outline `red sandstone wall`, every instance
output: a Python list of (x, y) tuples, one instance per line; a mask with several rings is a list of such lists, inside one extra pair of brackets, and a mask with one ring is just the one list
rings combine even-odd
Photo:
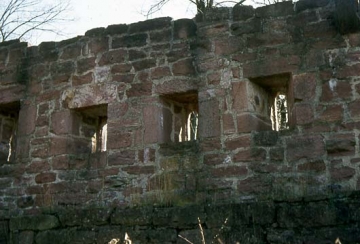
[[(220, 9), (197, 18), (197, 25), (191, 20), (158, 19), (126, 25), (117, 25), (90, 30), (84, 36), (60, 42), (43, 43), (36, 47), (26, 47), (25, 43), (11, 42), (3, 43), (0, 47), (0, 111), (15, 111), (18, 128), (16, 134), (16, 148), (13, 160), (0, 162), (0, 193), (2, 215), (18, 209), (32, 210), (41, 207), (57, 205), (104, 204), (177, 204), (200, 201), (236, 201), (252, 198), (291, 199), (310, 195), (329, 194), (335, 191), (350, 191), (359, 189), (359, 161), (360, 83), (358, 79), (360, 34), (339, 35), (330, 18), (334, 7), (327, 1), (318, 1), (317, 4), (299, 4), (295, 10), (293, 4), (287, 2), (260, 8), (242, 7)], [(270, 91), (284, 88), (288, 97), (290, 128), (281, 132), (272, 131), (268, 112)], [(178, 111), (183, 111), (192, 106), (199, 114), (198, 141), (177, 143), (176, 136), (182, 116)], [(100, 117), (107, 117), (107, 151), (92, 151), (91, 139), (99, 123)]]

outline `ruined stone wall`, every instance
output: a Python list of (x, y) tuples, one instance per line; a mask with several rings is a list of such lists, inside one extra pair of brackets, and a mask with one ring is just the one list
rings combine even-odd
[[(357, 191), (359, 187), (360, 129), (359, 33), (340, 34), (334, 22), (335, 2), (328, 0), (314, 1), (300, 0), (296, 5), (286, 2), (255, 9), (248, 6), (215, 9), (197, 17), (195, 21), (187, 19), (172, 21), (169, 17), (126, 25), (116, 25), (90, 30), (85, 35), (60, 42), (47, 42), (34, 47), (15, 41), (0, 43), (0, 140), (6, 147), (0, 153), (0, 215), (7, 227), (14, 216), (43, 213), (50, 209), (62, 207), (92, 208), (122, 206), (180, 206), (197, 203), (225, 204), (247, 201), (283, 202), (321, 199), (326, 202), (335, 195)], [(285, 97), (287, 109), (285, 127), (278, 132), (275, 128), (280, 122), (276, 114), (279, 109), (274, 104), (279, 94)], [(26, 230), (10, 224), (13, 233)], [(281, 229), (297, 227), (286, 223)]]

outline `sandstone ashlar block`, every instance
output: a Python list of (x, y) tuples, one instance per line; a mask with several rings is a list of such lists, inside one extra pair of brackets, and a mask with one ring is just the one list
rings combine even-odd
[(344, 111), (343, 106), (342, 104), (334, 104), (336, 105), (320, 106), (322, 107), (319, 106), (317, 113), (317, 120), (321, 122), (327, 123), (331, 123), (341, 121), (343, 120), (343, 115)]
[(299, 56), (291, 55), (293, 56), (274, 58), (270, 58), (253, 62), (250, 62), (244, 65), (243, 70), (243, 74), (245, 78), (249, 78), (266, 76), (270, 76), (278, 74), (295, 72), (298, 70), (301, 63), (301, 60)]
[(92, 85), (89, 85), (85, 87), (77, 88), (72, 88), (64, 91), (61, 96), (62, 103), (65, 108), (76, 109), (84, 108), (99, 105), (108, 104), (117, 101), (118, 94), (118, 90), (116, 85), (110, 84), (96, 84)]
[(302, 159), (314, 159), (323, 156), (325, 152), (325, 145), (322, 136), (293, 136), (286, 141), (287, 146), (287, 150), (286, 157), (287, 161), (292, 162)]
[(20, 136), (29, 135), (33, 133), (35, 129), (36, 118), (37, 114), (37, 107), (33, 105), (26, 105), (21, 107), (19, 114), (18, 131), (18, 135)]
[(143, 108), (144, 133), (144, 144), (158, 143), (169, 142), (171, 141), (172, 121), (172, 115), (170, 109), (160, 107), (155, 105), (150, 105)]
[(316, 75), (312, 73), (305, 73), (307, 74), (294, 75), (292, 78), (292, 91), (295, 100), (299, 100), (307, 102), (313, 102), (316, 96), (316, 90), (317, 82)]
[(261, 116), (266, 117), (270, 117), (269, 104), (269, 100), (270, 98), (268, 93), (265, 89), (258, 85), (248, 80), (243, 80), (245, 81), (237, 82), (232, 84), (233, 109), (239, 114), (243, 112), (252, 112)]
[(179, 19), (174, 21), (174, 39), (185, 39), (185, 40), (189, 38), (197, 36), (196, 35), (197, 27), (194, 21), (195, 20), (187, 19)]
[(80, 118), (74, 111), (68, 110), (62, 110), (64, 111), (59, 111), (52, 113), (51, 118), (51, 124), (50, 131), (56, 135), (70, 134), (73, 135), (79, 135), (80, 119)]
[(199, 101), (199, 138), (203, 138), (216, 137), (220, 135), (220, 120), (219, 101), (215, 98), (207, 100)]
[(272, 126), (270, 121), (269, 118), (263, 118), (251, 113), (244, 113), (237, 116), (237, 128), (239, 133), (247, 133), (253, 131), (261, 131), (272, 130)]
[(291, 114), (292, 120), (291, 119), (292, 123), (293, 126), (298, 125), (302, 125), (311, 123), (314, 119), (314, 110), (312, 105), (310, 104), (295, 104), (290, 114)]
[(354, 156), (355, 154), (355, 150), (356, 144), (355, 135), (352, 133), (348, 134), (339, 134), (330, 136), (325, 142), (325, 145), (328, 156), (336, 157), (341, 156)]
[[(18, 101), (24, 96), (25, 88), (24, 86), (18, 85), (16, 86), (3, 89), (0, 90), (1, 95), (0, 98), (0, 107), (1, 105), (2, 104), (7, 104), (12, 103)], [(2, 79), (1, 82), (3, 82), (3, 79), (1, 78)]]

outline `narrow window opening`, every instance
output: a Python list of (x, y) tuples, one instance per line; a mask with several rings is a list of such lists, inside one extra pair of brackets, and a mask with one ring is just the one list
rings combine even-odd
[(20, 106), (20, 102), (15, 102), (13, 103), (0, 105), (0, 164), (3, 162), (9, 162), (13, 161), (15, 157), (16, 141), (17, 126)]
[(100, 105), (96, 106), (78, 109), (75, 111), (79, 114), (80, 120), (80, 133), (79, 135), (80, 139), (88, 141), (91, 149), (91, 153), (104, 152), (107, 150), (107, 105)]
[(271, 106), (271, 111), (272, 129), (277, 131), (289, 129), (288, 120), (288, 110), (287, 99), (287, 95), (283, 93), (278, 93), (274, 99), (274, 102), (272, 108)]
[(107, 139), (107, 117), (101, 117), (101, 116), (97, 118), (96, 117), (97, 121), (96, 132), (95, 130), (94, 135), (92, 138), (92, 153), (99, 152), (99, 151), (102, 152), (106, 151)]
[(278, 131), (285, 130), (289, 129), (289, 108), (291, 104), (288, 99), (288, 88), (290, 81), (290, 74), (280, 74), (276, 75), (251, 79), (251, 82), (260, 88), (262, 90), (256, 96), (256, 98), (260, 97), (267, 102), (268, 109), (267, 110), (269, 114), (266, 116), (271, 120), (272, 130)]
[(168, 138), (174, 142), (180, 142), (197, 140), (198, 134), (198, 99), (197, 92), (193, 91), (188, 93), (174, 94), (163, 96), (161, 97), (163, 102), (164, 108), (164, 119), (163, 124), (164, 132), (164, 138)]

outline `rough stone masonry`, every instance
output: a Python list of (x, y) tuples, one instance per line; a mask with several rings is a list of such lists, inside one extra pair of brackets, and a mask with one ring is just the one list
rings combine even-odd
[(356, 11), (344, 15), (343, 11), (356, 1), (350, 0), (301, 0), (294, 4), (290, 1), (253, 9), (250, 5), (213, 9), (193, 19), (159, 18), (127, 25), (122, 24), (89, 30), (85, 35), (59, 42), (46, 42), (34, 47), (16, 40), (0, 43), (0, 243), (107, 243), (113, 238), (123, 239), (126, 232), (135, 243), (185, 243), (177, 234), (199, 242), (198, 216), (208, 239), (214, 236), (228, 218), (220, 236), (225, 243), (332, 243), (338, 237), (345, 243), (360, 243), (359, 221), (360, 155), (360, 35)]

